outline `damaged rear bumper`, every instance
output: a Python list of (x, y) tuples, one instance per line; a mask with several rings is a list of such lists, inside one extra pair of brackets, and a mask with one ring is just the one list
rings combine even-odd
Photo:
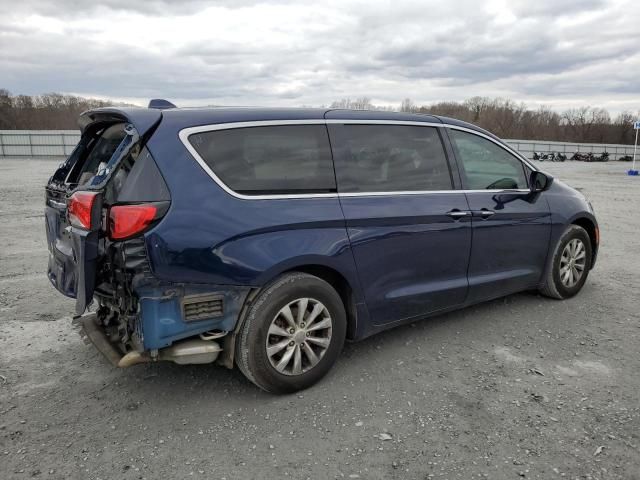
[(92, 313), (74, 319), (74, 323), (80, 328), (80, 334), (86, 343), (91, 343), (113, 366), (124, 368), (141, 363), (146, 363), (156, 361), (169, 361), (180, 364), (203, 364), (215, 362), (222, 350), (219, 344), (211, 339), (206, 340), (199, 338), (189, 339), (177, 342), (168, 347), (155, 351), (153, 355), (149, 352), (131, 351), (123, 355), (116, 346), (111, 343), (96, 314)]
[[(242, 308), (252, 288), (247, 286), (178, 282), (157, 278), (153, 273), (143, 237), (109, 244), (98, 275), (99, 281), (94, 293), (97, 304), (96, 318), (94, 322), (120, 357), (116, 362), (122, 366), (162, 359), (183, 363), (205, 363), (216, 353), (200, 342), (208, 342), (221, 337), (235, 329)], [(115, 357), (104, 344), (103, 340), (92, 341), (101, 352), (107, 350), (110, 362), (114, 363)], [(89, 323), (86, 328), (94, 337), (98, 335)], [(202, 361), (197, 360), (198, 351), (203, 354)]]
[(210, 331), (229, 332), (234, 330), (243, 305), (250, 291), (249, 287), (183, 284), (168, 286), (135, 286), (134, 290), (139, 302), (139, 309), (137, 317), (137, 333), (145, 350), (161, 349), (169, 346), (174, 342)]
[(95, 313), (91, 313), (83, 316), (75, 317), (73, 323), (79, 327), (79, 332), (86, 344), (91, 343), (112, 365), (117, 366), (123, 356), (119, 351), (109, 340), (106, 334), (102, 328)]

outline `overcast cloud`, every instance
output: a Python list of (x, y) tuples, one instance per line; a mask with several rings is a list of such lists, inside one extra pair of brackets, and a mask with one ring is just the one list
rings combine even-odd
[(220, 1), (116, 0), (95, 1), (71, 0), (0, 0), (0, 86), (15, 93), (34, 94), (53, 91), (146, 104), (150, 97), (165, 97), (180, 105), (224, 104), (229, 105), (326, 105), (343, 97), (369, 96), (377, 104), (398, 104), (405, 96), (420, 104), (448, 100), (461, 100), (474, 96), (498, 96), (524, 102), (534, 108), (541, 103), (557, 109), (587, 105), (603, 107), (615, 112), (640, 110), (640, 4), (629, 0), (601, 0), (377, 1), (350, 1), (224, 0)]

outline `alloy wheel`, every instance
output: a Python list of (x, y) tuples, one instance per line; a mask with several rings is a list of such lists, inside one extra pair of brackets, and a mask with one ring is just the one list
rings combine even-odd
[(308, 371), (317, 365), (326, 352), (331, 342), (332, 326), (332, 319), (325, 305), (313, 298), (301, 298), (293, 301), (284, 306), (274, 317), (269, 327), (266, 342), (266, 351), (271, 365), (278, 373), (286, 375), (299, 375)]
[(564, 248), (560, 260), (560, 279), (563, 285), (568, 288), (574, 287), (580, 280), (583, 276), (586, 264), (586, 249), (584, 243), (579, 238), (574, 238), (567, 243)]

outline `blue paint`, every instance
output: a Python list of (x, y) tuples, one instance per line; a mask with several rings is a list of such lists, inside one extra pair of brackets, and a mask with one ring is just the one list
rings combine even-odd
[[(170, 345), (175, 341), (189, 337), (210, 330), (231, 331), (235, 327), (236, 321), (249, 289), (241, 287), (218, 286), (208, 285), (181, 285), (183, 286), (151, 287), (143, 287), (136, 290), (140, 303), (143, 342), (145, 350), (162, 348)], [(202, 293), (220, 294), (223, 298), (224, 314), (219, 317), (198, 321), (184, 321), (182, 309), (182, 301), (185, 295), (201, 294)]]

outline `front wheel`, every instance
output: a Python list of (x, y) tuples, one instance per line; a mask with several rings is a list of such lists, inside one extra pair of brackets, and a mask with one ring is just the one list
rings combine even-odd
[(561, 237), (557, 244), (547, 269), (545, 282), (540, 291), (545, 296), (558, 299), (564, 299), (572, 297), (578, 293), (584, 285), (591, 267), (592, 255), (592, 248), (589, 236), (583, 228), (577, 225), (570, 225)]
[(340, 296), (328, 283), (315, 276), (296, 272), (283, 275), (262, 290), (250, 306), (236, 341), (236, 363), (245, 376), (263, 390), (274, 393), (286, 393), (305, 389), (320, 380), (334, 364), (343, 347), (346, 333), (346, 312)]

